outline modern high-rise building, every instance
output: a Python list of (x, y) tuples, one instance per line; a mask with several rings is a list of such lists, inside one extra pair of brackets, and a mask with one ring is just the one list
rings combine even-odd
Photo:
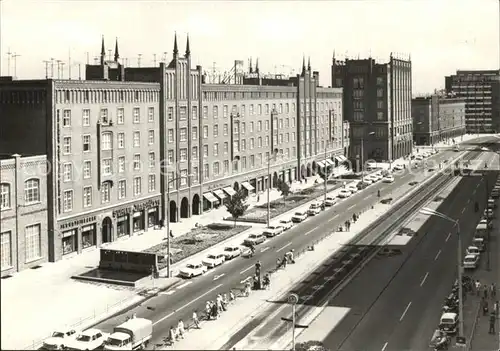
[(345, 154), (349, 146), (349, 124), (342, 120), (342, 89), (319, 87), (319, 74), (303, 63), (301, 74), (291, 77), (262, 75), (257, 67), (249, 73), (242, 70), (240, 60), (230, 75), (219, 84), (208, 84), (200, 66), (191, 67), (191, 53), (188, 38), (185, 54), (180, 55), (175, 37), (172, 61), (157, 67), (124, 67), (120, 62), (117, 44), (113, 61), (106, 60), (103, 41), (100, 64), (86, 66), (86, 80), (0, 80), (0, 114), (2, 118), (2, 133), (0, 153), (45, 154), (52, 169), (47, 175), (48, 216), (47, 225), (48, 255), (50, 262), (128, 235), (136, 234), (162, 224), (168, 219), (172, 222), (203, 213), (220, 204), (240, 188), (251, 194), (273, 185), (279, 177), (284, 181), (301, 180), (325, 168), (331, 168), (345, 161)]
[(349, 157), (353, 160), (360, 157), (363, 144), (363, 160), (374, 159), (379, 161), (386, 160), (394, 160), (412, 153), (412, 137), (413, 131), (411, 114), (412, 82), (412, 68), (411, 61), (396, 58), (391, 55), (389, 63), (376, 63), (373, 58), (340, 61), (333, 58), (331, 74), (332, 78), (332, 86), (336, 88), (343, 88), (343, 107), (344, 119), (349, 121), (351, 130)]
[(466, 129), (467, 133), (496, 133), (500, 132), (500, 70), (457, 70), (456, 74), (445, 77), (445, 88), (447, 93), (455, 95), (456, 97), (465, 99), (466, 125)]

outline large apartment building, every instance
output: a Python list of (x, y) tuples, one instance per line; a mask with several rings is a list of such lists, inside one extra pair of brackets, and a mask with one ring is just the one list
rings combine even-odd
[(251, 73), (236, 71), (231, 81), (218, 84), (207, 84), (200, 65), (192, 68), (189, 38), (186, 43), (185, 55), (180, 55), (175, 37), (172, 61), (157, 67), (122, 67), (116, 45), (114, 61), (105, 60), (106, 50), (102, 43), (100, 64), (86, 66), (86, 81), (60, 80), (0, 81), (0, 113), (4, 127), (0, 152), (28, 154), (46, 154), (53, 170), (48, 175), (48, 236), (49, 260), (53, 261), (123, 236), (133, 235), (168, 220), (173, 222), (202, 213), (218, 205), (241, 188), (250, 193), (271, 187), (278, 178), (288, 181), (305, 178), (322, 169), (344, 162), (349, 143), (349, 124), (342, 121), (342, 90), (338, 88), (323, 88), (319, 86), (319, 74), (303, 64), (302, 73), (294, 77), (272, 77), (261, 75), (258, 70)]
[(465, 99), (466, 127), (467, 133), (496, 133), (500, 132), (500, 70), (457, 70), (456, 74), (445, 77), (445, 88), (447, 93), (452, 94), (459, 98)]
[(352, 160), (360, 158), (363, 150), (362, 159), (389, 160), (394, 160), (412, 153), (412, 121), (411, 114), (412, 68), (411, 61), (396, 58), (391, 55), (389, 63), (376, 63), (373, 58), (340, 61), (333, 58), (331, 73), (332, 77), (332, 87), (343, 88), (343, 109), (344, 119), (350, 122), (351, 134), (349, 156)]

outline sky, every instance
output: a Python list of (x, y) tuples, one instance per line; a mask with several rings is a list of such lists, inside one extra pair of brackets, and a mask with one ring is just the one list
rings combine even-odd
[(68, 62), (71, 55), (71, 74), (74, 80), (78, 78), (78, 63), (85, 65), (88, 51), (91, 64), (100, 51), (102, 35), (105, 39), (106, 49), (113, 49), (118, 36), (120, 56), (127, 59), (127, 66), (137, 66), (138, 54), (142, 54), (141, 66), (153, 66), (155, 53), (159, 62), (166, 51), (169, 62), (172, 56), (174, 32), (178, 35), (179, 50), (184, 53), (186, 37), (189, 32), (193, 64), (201, 64), (204, 70), (222, 72), (230, 70), (235, 60), (243, 60), (248, 66), (248, 58), (258, 59), (261, 72), (293, 74), (300, 72), (303, 56), (310, 57), (312, 69), (320, 71), (320, 83), (324, 86), (331, 86), (330, 71), (333, 51), (338, 59), (372, 57), (382, 62), (387, 62), (391, 53), (405, 58), (411, 55), (414, 93), (427, 93), (444, 87), (444, 76), (452, 74), (458, 69), (498, 69), (500, 60), (499, 17), (499, 0), (411, 0), (287, 1), (283, 0), (265, 1), (213, 1), (173, 1), (33, 0), (0, 0), (1, 12), (0, 34), (2, 75), (14, 75), (14, 59), (8, 64), (8, 52), (16, 53), (16, 75), (18, 79), (44, 78), (45, 74), (44, 60), (57, 59), (65, 62), (63, 77), (69, 77)]

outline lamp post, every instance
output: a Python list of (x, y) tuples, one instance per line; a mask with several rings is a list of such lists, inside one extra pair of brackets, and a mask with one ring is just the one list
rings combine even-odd
[(439, 217), (455, 224), (457, 228), (458, 243), (457, 244), (457, 268), (458, 272), (459, 302), (459, 330), (457, 338), (457, 344), (459, 341), (463, 341), (464, 336), (463, 309), (463, 298), (462, 275), (462, 246), (460, 229), (459, 220), (456, 220), (442, 213), (429, 208), (424, 207), (420, 211), (420, 213), (427, 215)]
[(309, 326), (296, 324), (296, 319), (297, 315), (296, 310), (296, 306), (299, 301), (299, 297), (296, 293), (292, 293), (288, 296), (287, 301), (292, 307), (292, 316), (291, 318), (287, 318), (283, 317), (281, 319), (286, 322), (292, 323), (292, 351), (295, 351), (296, 347), (296, 328), (306, 329)]
[(327, 151), (329, 144), (329, 140), (325, 141), (324, 156), (325, 171), (324, 190), (324, 204), (326, 203), (327, 197), (327, 184), (329, 176), (327, 161)]
[[(362, 181), (364, 181), (364, 137), (362, 137), (361, 140), (361, 159), (360, 157), (361, 165), (362, 177)], [(369, 136), (376, 134), (373, 132), (368, 133)]]
[(269, 227), (270, 223), (270, 198), (271, 178), (270, 167), (271, 159), (275, 158), (278, 152), (278, 148), (275, 148), (272, 154), (267, 157), (267, 171), (268, 175), (267, 190), (267, 215), (266, 219), (267, 227)]
[(173, 178), (174, 179), (169, 179), (169, 175), (167, 171), (167, 202), (166, 206), (168, 206), (168, 211), (166, 211), (167, 215), (166, 221), (167, 235), (167, 278), (171, 278), (171, 246), (170, 239), (171, 241), (170, 230), (170, 183), (177, 181), (180, 179), (185, 178), (189, 178), (193, 176), (193, 174), (183, 175), (178, 176)]

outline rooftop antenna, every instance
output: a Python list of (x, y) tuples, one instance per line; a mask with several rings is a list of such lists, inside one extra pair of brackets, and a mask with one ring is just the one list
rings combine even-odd
[(86, 52), (86, 64), (89, 65), (90, 64), (89, 59), (89, 52)]
[(69, 80), (73, 79), (72, 78), (71, 69), (72, 66), (71, 65), (71, 51), (69, 48), (68, 59), (68, 72)]
[(51, 66), (51, 78), (55, 77), (54, 76), (54, 62), (55, 58), (50, 58)]
[(122, 60), (124, 67), (127, 67), (128, 65), (128, 58), (122, 58)]
[(60, 72), (61, 68), (61, 64), (62, 60), (56, 60), (57, 64), (57, 79), (61, 79), (61, 75)]
[(10, 62), (11, 58), (12, 53), (13, 54), (10, 50), (10, 49), (9, 47), (7, 54), (8, 62), (7, 71), (7, 75), (10, 76), (10, 70), (11, 62), (10, 64), (11, 60)]
[(163, 56), (162, 60), (165, 64), (167, 60), (167, 52), (163, 52)]
[(45, 65), (45, 79), (48, 79), (48, 69), (50, 61), (46, 60), (43, 61), (43, 62)]
[(81, 65), (82, 64), (78, 63), (78, 70), (79, 78), (77, 79), (81, 80)]
[(22, 55), (14, 53), (12, 56), (12, 57), (14, 61), (14, 79), (17, 78), (17, 57), (19, 57)]
[(154, 65), (156, 68), (156, 54), (153, 54)]
[(141, 67), (141, 60), (142, 54), (138, 54), (138, 67)]

